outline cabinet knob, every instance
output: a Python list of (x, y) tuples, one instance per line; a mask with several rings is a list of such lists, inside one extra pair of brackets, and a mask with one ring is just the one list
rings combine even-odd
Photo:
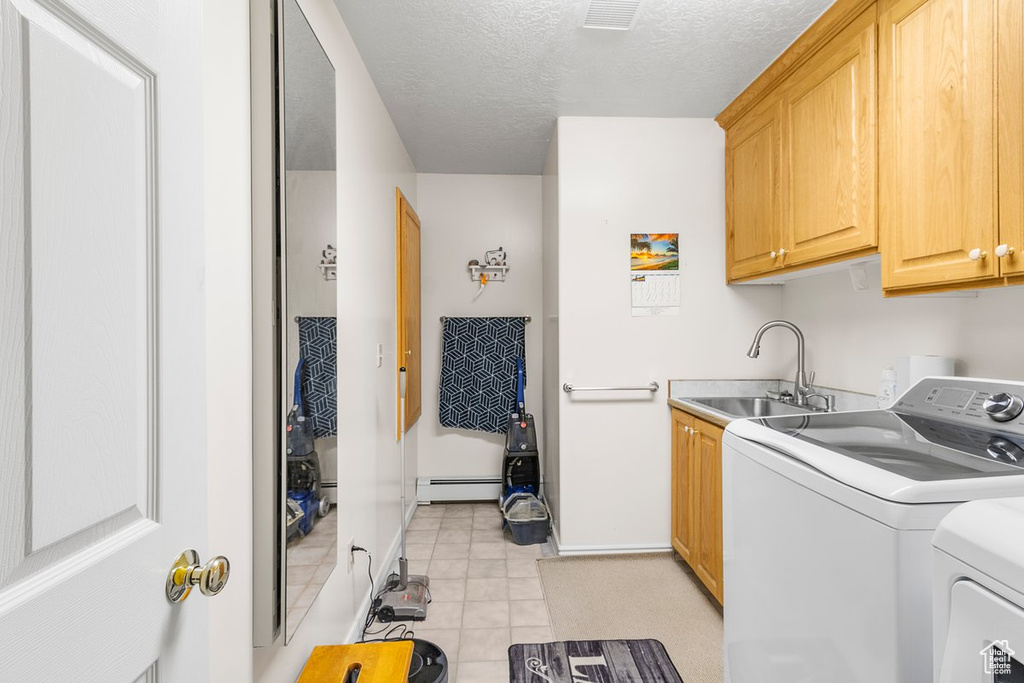
[(785, 255), (787, 252), (787, 250), (783, 248), (780, 248), (778, 252), (778, 255), (781, 256), (785, 256)]
[(984, 260), (987, 256), (987, 252), (983, 251), (978, 248), (973, 248), (968, 254), (969, 259), (973, 261)]
[(1015, 254), (1015, 249), (1011, 247), (1006, 244), (1001, 244), (996, 247), (995, 251), (996, 257), (1002, 258), (1008, 255), (1011, 256)]
[(773, 259), (775, 259), (777, 258), (779, 254), (774, 250), (773, 249), (770, 253), (770, 257)]

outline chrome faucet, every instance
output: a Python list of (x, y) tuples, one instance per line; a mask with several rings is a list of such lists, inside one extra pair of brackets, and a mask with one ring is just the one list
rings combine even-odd
[(761, 338), (767, 330), (776, 327), (781, 327), (791, 330), (797, 338), (797, 368), (794, 382), (793, 401), (797, 406), (807, 406), (808, 398), (812, 393), (813, 387), (807, 381), (805, 373), (805, 346), (803, 334), (797, 326), (785, 320), (774, 320), (766, 323), (758, 330), (747, 354), (751, 359), (759, 357)]

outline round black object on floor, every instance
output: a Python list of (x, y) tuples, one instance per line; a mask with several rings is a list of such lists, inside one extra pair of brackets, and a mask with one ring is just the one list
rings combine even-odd
[(431, 642), (419, 639), (413, 639), (414, 649), (408, 679), (409, 683), (448, 683), (448, 664), (446, 655), (440, 648)]

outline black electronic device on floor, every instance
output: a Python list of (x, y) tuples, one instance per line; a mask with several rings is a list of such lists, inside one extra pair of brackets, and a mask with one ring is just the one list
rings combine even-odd
[(448, 671), (448, 662), (445, 653), (436, 645), (428, 641), (420, 639), (413, 639), (414, 647), (413, 656), (409, 671), (408, 679), (409, 683), (445, 683), (449, 680)]

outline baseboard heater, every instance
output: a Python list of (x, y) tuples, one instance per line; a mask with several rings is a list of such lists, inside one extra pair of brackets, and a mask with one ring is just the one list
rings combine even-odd
[(337, 481), (325, 481), (327, 480), (321, 482), (321, 486), (322, 494), (328, 498), (333, 505), (338, 505), (338, 485)]
[(501, 491), (501, 477), (422, 477), (417, 479), (417, 495), (419, 503), (463, 501), (495, 501), (499, 498)]

